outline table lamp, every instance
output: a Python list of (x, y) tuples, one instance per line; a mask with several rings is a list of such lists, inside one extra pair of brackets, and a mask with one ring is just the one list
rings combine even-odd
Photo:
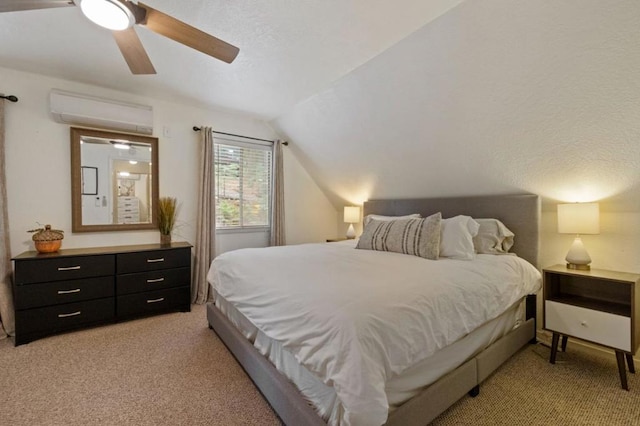
[(566, 256), (567, 268), (581, 270), (590, 270), (591, 258), (586, 250), (580, 237), (581, 234), (599, 234), (599, 203), (575, 203), (571, 204), (560, 204), (557, 206), (558, 224), (558, 233), (575, 234), (576, 236), (570, 249)]
[(344, 222), (349, 223), (349, 227), (346, 234), (346, 239), (354, 239), (356, 235), (353, 224), (359, 222), (360, 218), (360, 207), (356, 206), (344, 206)]

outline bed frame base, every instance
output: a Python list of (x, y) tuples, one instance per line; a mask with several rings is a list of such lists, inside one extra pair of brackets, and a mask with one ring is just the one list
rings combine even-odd
[[(509, 333), (480, 353), (426, 388), (419, 394), (390, 413), (386, 426), (424, 426), (430, 422), (465, 395), (477, 396), (479, 392), (479, 384), (508, 359), (528, 342), (535, 341), (535, 317), (528, 316), (528, 320), (522, 325)], [(294, 385), (282, 374), (249, 342), (213, 304), (207, 304), (207, 316), (209, 325), (228, 348), (278, 415), (285, 425), (304, 425), (316, 426), (327, 425), (316, 413), (312, 406), (305, 400)], [(535, 295), (528, 298), (535, 300)]]
[(481, 382), (528, 342), (535, 331), (533, 319), (529, 319), (522, 325), (497, 341), (475, 357), (426, 388), (419, 394), (390, 413), (386, 426), (401, 426), (423, 426), (429, 423), (460, 399), (467, 393), (472, 397), (479, 395)]
[(259, 352), (211, 302), (207, 307), (207, 318), (210, 326), (220, 338), (253, 381), (256, 386), (278, 415), (285, 425), (293, 425), (326, 426), (325, 422), (319, 417), (311, 406), (302, 397), (297, 389), (283, 374), (278, 371), (268, 359)]
[(480, 391), (479, 385), (475, 385), (468, 393), (468, 395), (475, 398), (476, 397), (479, 395)]

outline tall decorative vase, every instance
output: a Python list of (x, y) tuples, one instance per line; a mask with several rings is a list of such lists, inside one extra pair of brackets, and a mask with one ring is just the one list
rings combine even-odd
[(166, 246), (171, 245), (171, 234), (160, 234), (160, 244), (164, 246)]

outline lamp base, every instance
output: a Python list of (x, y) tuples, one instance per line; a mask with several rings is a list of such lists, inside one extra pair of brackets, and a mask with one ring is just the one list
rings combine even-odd
[(589, 264), (580, 264), (566, 263), (567, 269), (578, 270), (588, 271), (591, 269)]
[(575, 270), (590, 270), (591, 258), (586, 250), (580, 237), (576, 236), (569, 251), (566, 256), (567, 268)]
[(356, 235), (355, 232), (355, 228), (354, 230), (353, 224), (350, 224), (346, 234), (346, 238), (349, 239), (354, 239)]

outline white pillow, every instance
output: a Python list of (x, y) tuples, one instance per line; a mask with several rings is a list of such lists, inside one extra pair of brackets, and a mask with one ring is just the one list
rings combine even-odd
[(509, 251), (514, 243), (514, 233), (507, 228), (500, 220), (486, 218), (488, 219), (474, 219), (481, 225), (478, 234), (473, 239), (475, 251), (480, 254), (510, 254)]
[(370, 214), (365, 216), (363, 221), (363, 225), (366, 226), (371, 220), (386, 221), (405, 219), (415, 218), (419, 218), (422, 216), (419, 214), (412, 214), (401, 216), (388, 216), (380, 215)]
[(451, 218), (443, 219), (441, 223), (440, 257), (445, 257), (462, 260), (471, 260), (475, 258), (475, 252), (473, 239), (478, 233), (480, 226), (474, 219), (469, 216), (459, 215)]

